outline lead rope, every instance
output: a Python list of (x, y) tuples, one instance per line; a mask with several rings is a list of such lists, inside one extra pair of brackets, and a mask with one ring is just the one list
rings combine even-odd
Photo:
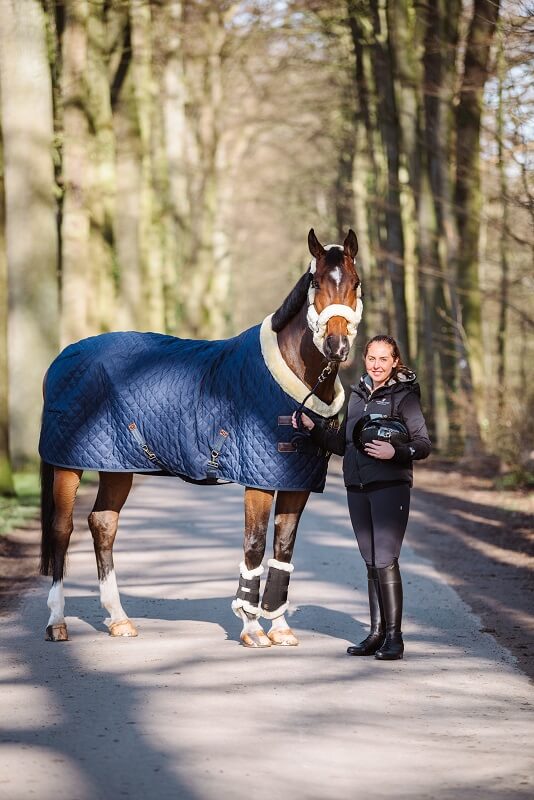
[(336, 362), (329, 361), (321, 372), (315, 385), (303, 400), (295, 413), (295, 415), (299, 431), (307, 431), (301, 424), (301, 419), (305, 404), (310, 397), (314, 394), (316, 390), (327, 378), (333, 372), (333, 364)]

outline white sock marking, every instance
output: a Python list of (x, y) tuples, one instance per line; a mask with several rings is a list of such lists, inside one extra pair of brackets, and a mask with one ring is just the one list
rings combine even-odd
[(53, 583), (48, 596), (47, 605), (51, 612), (48, 625), (60, 624), (65, 622), (64, 615), (64, 600), (63, 581)]
[(241, 618), (243, 623), (242, 634), (248, 633), (251, 634), (263, 629), (259, 622), (257, 617), (250, 617), (242, 608), (234, 609), (234, 613)]
[(285, 618), (284, 613), (280, 616), (275, 618), (271, 620), (271, 626), (270, 630), (285, 629), (290, 628)]
[(127, 619), (127, 615), (123, 609), (121, 603), (115, 573), (113, 569), (108, 574), (103, 581), (99, 582), (100, 590), (100, 596), (101, 604), (111, 616), (104, 621), (107, 626), (118, 621)]

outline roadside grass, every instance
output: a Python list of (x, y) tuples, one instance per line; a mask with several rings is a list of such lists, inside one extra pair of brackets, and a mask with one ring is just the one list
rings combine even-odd
[[(36, 520), (39, 516), (40, 490), (39, 474), (36, 470), (27, 472), (18, 472), (14, 474), (14, 480), (16, 492), (16, 497), (0, 496), (0, 536), (5, 536), (17, 528), (23, 527), (27, 522)], [(98, 473), (84, 473), (81, 484), (95, 484), (98, 479)]]
[(16, 528), (23, 526), (26, 522), (37, 518), (39, 511), (39, 476), (37, 472), (14, 473), (14, 482), (17, 496), (11, 497), (0, 496), (0, 535), (6, 535)]

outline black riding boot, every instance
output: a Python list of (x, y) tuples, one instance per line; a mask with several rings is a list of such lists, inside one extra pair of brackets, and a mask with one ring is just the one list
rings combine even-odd
[(384, 644), (385, 636), (385, 629), (383, 617), (381, 613), (377, 572), (376, 568), (368, 565), (367, 569), (368, 573), (368, 590), (371, 621), (371, 626), (369, 635), (358, 645), (350, 646), (347, 650), (348, 654), (354, 656), (367, 656), (375, 654), (378, 649)]
[(401, 629), (403, 599), (402, 582), (398, 563), (396, 559), (389, 566), (382, 568), (377, 568), (379, 587), (385, 623), (386, 638), (384, 644), (375, 653), (375, 658), (382, 660), (395, 660), (403, 658), (404, 647)]

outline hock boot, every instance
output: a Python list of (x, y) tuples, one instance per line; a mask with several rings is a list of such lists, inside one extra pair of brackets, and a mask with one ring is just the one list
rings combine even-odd
[(403, 600), (402, 582), (397, 558), (391, 564), (383, 568), (377, 568), (379, 588), (385, 622), (385, 629), (386, 635), (384, 644), (375, 652), (375, 658), (381, 660), (397, 660), (403, 658), (404, 647), (401, 628)]
[(384, 644), (385, 636), (385, 630), (384, 621), (380, 606), (380, 602), (377, 571), (375, 567), (367, 565), (368, 581), (368, 590), (371, 624), (370, 633), (361, 643), (347, 647), (347, 654), (354, 656), (365, 656), (374, 655), (379, 648)]

